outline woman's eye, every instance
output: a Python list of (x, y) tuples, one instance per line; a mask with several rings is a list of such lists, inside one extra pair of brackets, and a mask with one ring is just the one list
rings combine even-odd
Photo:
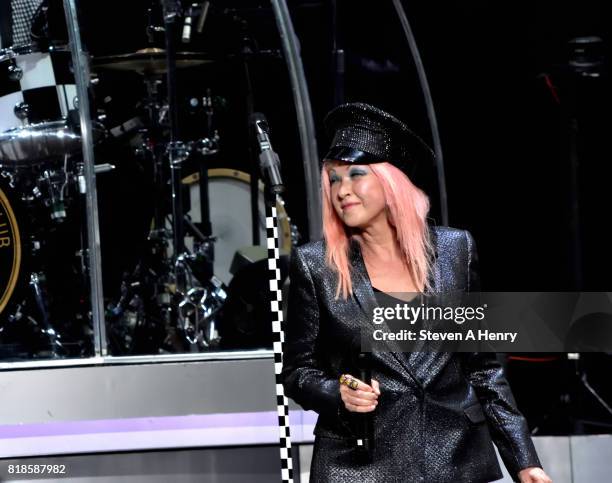
[(332, 175), (330, 178), (330, 183), (332, 184), (338, 181), (339, 181), (340, 178), (338, 176)]
[(350, 174), (351, 177), (360, 176), (365, 175), (367, 173), (363, 171), (352, 171)]

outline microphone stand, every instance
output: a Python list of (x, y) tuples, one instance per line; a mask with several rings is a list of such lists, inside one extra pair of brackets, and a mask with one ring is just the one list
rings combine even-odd
[(167, 73), (167, 87), (168, 107), (170, 126), (170, 140), (167, 147), (167, 154), (170, 166), (172, 195), (172, 218), (174, 257), (174, 274), (177, 291), (184, 292), (185, 286), (185, 274), (184, 267), (179, 263), (180, 255), (185, 252), (184, 235), (184, 221), (182, 193), (182, 163), (188, 158), (188, 151), (184, 143), (179, 140), (178, 110), (176, 72), (176, 37), (178, 20), (181, 15), (181, 9), (180, 2), (176, 0), (162, 0), (163, 13), (166, 47)]
[[(280, 233), (276, 207), (283, 204), (281, 195), (284, 190), (280, 176), (275, 179), (270, 175), (271, 171), (265, 168), (262, 162), (261, 147), (260, 148), (260, 165), (265, 183), (265, 197), (268, 258), (268, 282), (270, 297), (270, 310), (272, 317), (272, 323), (275, 381), (278, 420), (281, 466), (281, 482), (286, 483), (293, 483), (293, 461), (291, 435), (291, 430), (289, 422), (289, 403), (283, 387), (281, 373), (283, 361), (285, 335), (284, 328), (282, 291), (280, 285)], [(256, 132), (253, 137), (257, 138)]]

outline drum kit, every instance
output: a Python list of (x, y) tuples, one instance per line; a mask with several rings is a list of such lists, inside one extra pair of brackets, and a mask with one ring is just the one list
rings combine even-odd
[[(259, 224), (260, 238), (265, 239), (263, 183), (259, 182), (259, 197), (254, 201), (249, 174), (230, 168), (210, 168), (206, 161), (220, 152), (221, 136), (215, 127), (215, 101), (209, 89), (207, 95), (190, 99), (190, 105), (200, 107), (205, 116), (203, 135), (192, 141), (179, 140), (176, 71), (213, 63), (215, 59), (201, 52), (177, 52), (175, 37), (180, 37), (171, 7), (180, 8), (180, 2), (162, 2), (164, 26), (147, 25), (147, 32), (165, 31), (166, 49), (150, 46), (127, 54), (90, 57), (92, 102), (96, 106), (97, 73), (138, 73), (146, 92), (140, 102), (144, 115), (111, 127), (102, 113), (93, 122), (93, 140), (98, 147), (130, 131), (134, 133), (130, 147), (141, 162), (148, 164), (155, 203), (144, 250), (135, 266), (124, 267), (118, 298), (105, 300), (107, 338), (111, 355), (194, 352), (217, 349), (221, 344), (223, 309), (236, 268), (236, 256), (249, 242), (252, 224)], [(93, 355), (91, 311), (89, 301), (84, 196), (86, 192), (78, 113), (79, 106), (70, 50), (64, 45), (48, 42), (0, 50), (0, 200), (7, 200), (0, 211), (0, 237), (7, 217), (13, 219), (10, 258), (0, 238), (0, 263), (12, 268), (0, 281), (0, 358), (43, 358)], [(298, 236), (281, 202), (278, 206), (282, 245), (288, 252)], [(96, 176), (115, 170), (112, 163), (95, 165)], [(188, 162), (198, 170), (184, 177), (182, 168)], [(260, 220), (250, 220), (248, 207), (259, 216)], [(189, 15), (198, 16), (192, 5)]]

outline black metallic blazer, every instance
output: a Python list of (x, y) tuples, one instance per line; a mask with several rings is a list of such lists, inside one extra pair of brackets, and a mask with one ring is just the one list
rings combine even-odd
[[(379, 381), (381, 390), (378, 405), (374, 412), (375, 446), (373, 463), (365, 464), (356, 458), (354, 423), (355, 413), (348, 412), (341, 401), (338, 378), (343, 373), (356, 374), (353, 357), (360, 349), (357, 342), (360, 326), (371, 327), (371, 311), (376, 301), (358, 243), (353, 242), (351, 248), (353, 297), (335, 300), (337, 274), (325, 264), (325, 244), (320, 240), (295, 249), (291, 260), (289, 304), (282, 378), (286, 394), (304, 408), (319, 413), (311, 471), (312, 482), (489, 482), (503, 477), (491, 442), (494, 441), (510, 474), (516, 479), (520, 469), (540, 464), (524, 418), (518, 410), (501, 366), (493, 353), (377, 352), (372, 355), (372, 377)], [(436, 255), (430, 278), (434, 292), (478, 291), (477, 257), (472, 236), (466, 231), (450, 228), (433, 227), (431, 233)]]

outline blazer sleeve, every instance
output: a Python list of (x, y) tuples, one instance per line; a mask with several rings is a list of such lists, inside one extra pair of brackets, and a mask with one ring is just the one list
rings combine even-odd
[[(503, 367), (497, 358), (495, 353), (472, 353), (465, 355), (464, 371), (478, 398), (481, 403), (489, 424), (492, 436), (507, 469), (514, 480), (518, 482), (518, 471), (528, 467), (542, 467), (532, 441), (526, 420), (518, 409), (510, 387), (506, 379)], [(478, 273), (478, 258), (474, 241), (470, 233), (466, 231), (468, 258), (468, 287), (470, 291), (480, 290), (480, 283)]]
[(471, 234), (466, 229), (465, 234), (467, 246), (467, 267), (468, 277), (467, 288), (468, 292), (477, 292), (481, 290), (478, 257), (474, 240)]
[(315, 411), (320, 414), (325, 413), (337, 415), (341, 402), (338, 378), (327, 375), (321, 364), (320, 315), (319, 304), (312, 275), (300, 249), (294, 249), (290, 264), (290, 282), (286, 331), (286, 340), (283, 353), (283, 366), (281, 377), (286, 394), (305, 409)]

